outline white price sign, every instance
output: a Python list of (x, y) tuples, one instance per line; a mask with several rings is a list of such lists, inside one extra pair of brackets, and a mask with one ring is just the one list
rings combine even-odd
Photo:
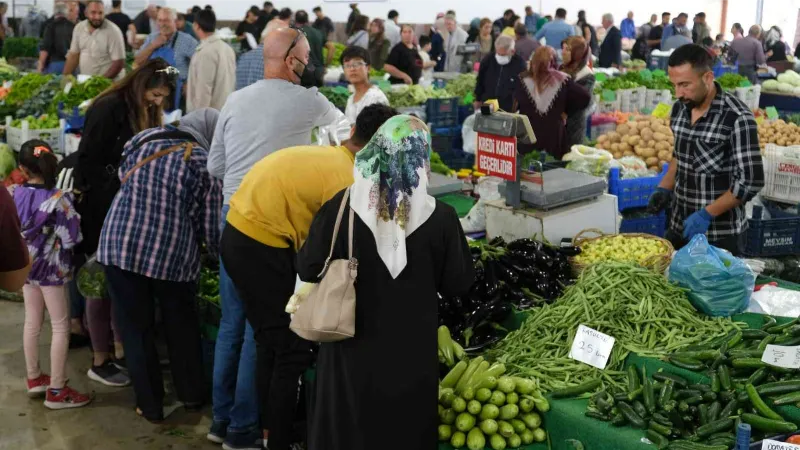
[(790, 444), (772, 440), (765, 439), (762, 442), (761, 450), (800, 450), (800, 445)]
[(764, 362), (770, 365), (785, 368), (797, 369), (800, 368), (800, 346), (791, 346), (767, 345), (761, 359)]
[(615, 338), (590, 328), (583, 325), (579, 326), (568, 357), (603, 370), (606, 366), (615, 342)]

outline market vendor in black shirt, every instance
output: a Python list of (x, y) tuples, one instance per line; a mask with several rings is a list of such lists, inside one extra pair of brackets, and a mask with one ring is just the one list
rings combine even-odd
[(238, 24), (235, 32), (237, 39), (240, 43), (242, 52), (246, 52), (253, 49), (246, 36), (246, 33), (251, 34), (257, 43), (260, 37), (256, 22), (258, 18), (258, 14), (259, 10), (256, 6), (247, 11), (245, 19)]
[(412, 27), (408, 25), (403, 25), (401, 31), (401, 42), (396, 45), (391, 51), (384, 65), (384, 71), (392, 75), (389, 79), (390, 83), (395, 84), (417, 84), (420, 78), (423, 64), (422, 60), (414, 43), (414, 31)]
[(720, 85), (714, 81), (712, 70), (712, 57), (703, 46), (692, 44), (677, 48), (670, 57), (668, 72), (679, 100), (673, 107), (671, 117), (671, 128), (675, 137), (674, 154), (667, 173), (650, 199), (649, 210), (654, 213), (672, 207), (666, 236), (677, 249), (683, 247), (696, 234), (706, 234), (711, 244), (736, 254), (741, 254), (744, 233), (747, 227), (745, 205), (764, 187), (764, 175), (755, 120), (749, 108), (733, 95), (722, 90)]

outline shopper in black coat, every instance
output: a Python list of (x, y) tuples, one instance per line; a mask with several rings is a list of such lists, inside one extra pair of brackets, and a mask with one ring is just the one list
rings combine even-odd
[(526, 70), (526, 62), (513, 52), (514, 48), (514, 40), (508, 36), (501, 36), (496, 39), (494, 53), (485, 56), (481, 62), (476, 84), (474, 105), (477, 110), (485, 100), (497, 99), (502, 110), (511, 111), (513, 104), (513, 93), (518, 82), (520, 74)]
[(608, 31), (600, 47), (598, 66), (603, 68), (618, 67), (622, 67), (621, 56), (621, 40), (622, 36), (620, 31), (614, 24), (613, 16), (610, 14), (604, 14), (602, 22), (604, 27)]

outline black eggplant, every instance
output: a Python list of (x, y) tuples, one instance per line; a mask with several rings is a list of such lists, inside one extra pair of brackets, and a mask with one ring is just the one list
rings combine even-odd
[(488, 242), (488, 245), (492, 247), (505, 247), (506, 245), (505, 239), (499, 236), (495, 238)]
[(492, 301), (478, 307), (468, 315), (465, 324), (465, 329), (471, 328), (475, 329), (479, 325), (485, 322), (490, 323), (494, 322), (497, 323), (503, 322), (514, 309), (507, 303), (502, 300), (502, 293), (500, 295), (492, 299)]
[(512, 242), (507, 245), (507, 249), (512, 250), (525, 250), (529, 251), (531, 250), (537, 252), (541, 251), (543, 245), (541, 242), (529, 239), (520, 239)]
[(493, 261), (488, 264), (493, 264), (495, 272), (497, 275), (499, 280), (504, 282), (507, 284), (517, 284), (519, 281), (519, 273), (515, 270), (506, 265), (500, 261)]

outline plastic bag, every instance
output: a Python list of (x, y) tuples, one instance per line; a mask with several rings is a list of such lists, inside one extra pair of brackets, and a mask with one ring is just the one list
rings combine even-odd
[(97, 299), (107, 297), (107, 283), (103, 267), (96, 259), (96, 255), (94, 255), (78, 270), (77, 277), (77, 286), (80, 293), (87, 299)]
[(677, 252), (670, 266), (669, 279), (684, 288), (689, 289), (688, 296), (691, 303), (698, 310), (710, 316), (729, 316), (744, 311), (748, 307), (755, 284), (755, 275), (744, 262), (724, 251), (710, 245), (705, 235), (695, 235), (687, 246)]
[(340, 143), (348, 139), (349, 139), (352, 125), (343, 113), (339, 111), (335, 119), (330, 125), (317, 127), (316, 131), (312, 131), (312, 143), (322, 146), (337, 146), (342, 144)]
[(475, 190), (480, 198), (465, 217), (460, 219), (461, 225), (465, 233), (472, 233), (486, 231), (486, 203), (492, 201), (500, 199), (501, 195), (499, 191), (499, 186), (505, 181), (499, 178), (490, 176), (480, 177)]
[(475, 119), (476, 114), (474, 113), (467, 117), (464, 122), (462, 128), (463, 150), (465, 153), (474, 154), (476, 153), (477, 139), (477, 133), (473, 130)]
[(798, 317), (800, 314), (800, 292), (767, 285), (763, 287), (757, 292), (753, 293), (747, 312), (772, 315), (784, 317)]
[(622, 179), (628, 179), (646, 177), (652, 176), (652, 171), (648, 170), (646, 163), (641, 158), (634, 156), (627, 156), (616, 161), (621, 168)]

